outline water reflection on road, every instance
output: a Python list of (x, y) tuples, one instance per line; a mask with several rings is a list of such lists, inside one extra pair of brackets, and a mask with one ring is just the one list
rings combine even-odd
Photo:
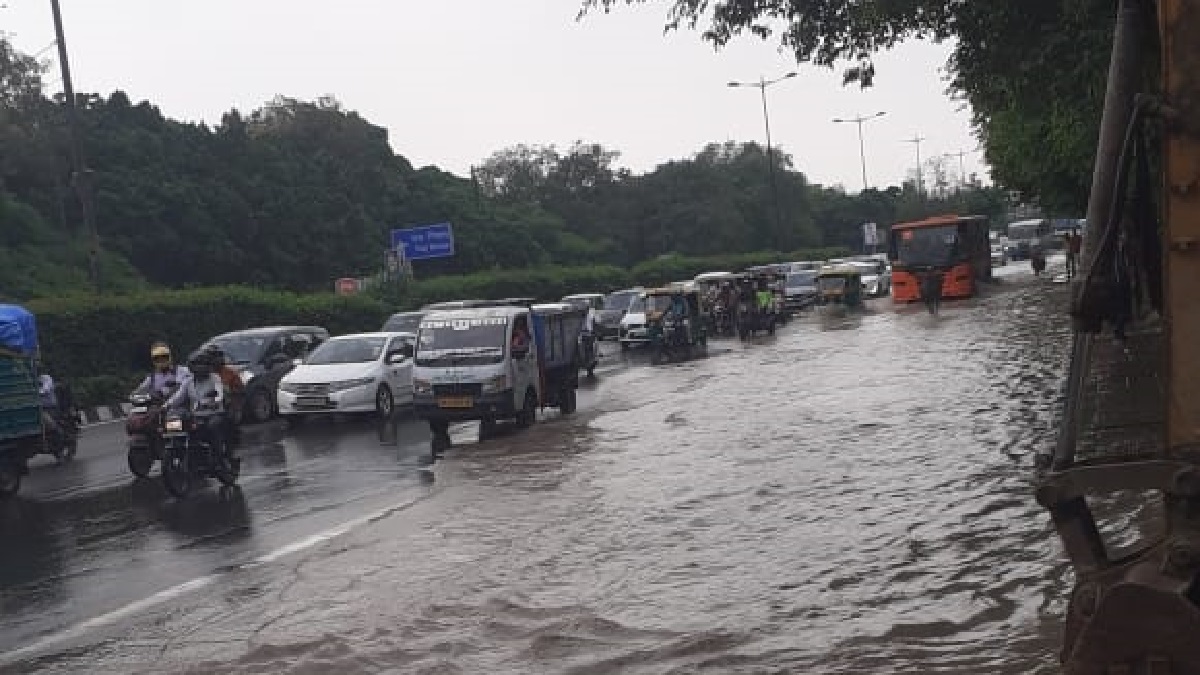
[[(1034, 453), (1051, 443), (1067, 343), (1061, 288), (1015, 268), (985, 298), (944, 305), (940, 316), (875, 301), (862, 313), (819, 311), (751, 344), (722, 343), (704, 360), (653, 368), (638, 363), (602, 378), (576, 417), (548, 416), (532, 429), (478, 443), (468, 427), (455, 431), (456, 447), (428, 474), (412, 463), (427, 434), (416, 424), (351, 435), (334, 424), (264, 448), (241, 499), (213, 493), (169, 513), (158, 498), (126, 506), (127, 492), (82, 510), (135, 538), (178, 537), (235, 559), (247, 540), (291, 537), (276, 522), (294, 516), (297, 505), (346, 504), (345, 493), (370, 488), (406, 505), (382, 518), (288, 558), (230, 572), (201, 592), (186, 594), (76, 641), (77, 650), (38, 663), (48, 671), (84, 667), (94, 672), (442, 672), (532, 673), (804, 672), (1003, 673), (1051, 672), (1066, 580), (1046, 519), (1032, 500), (1029, 482)], [(49, 513), (62, 505), (28, 503), (4, 514), (6, 536), (18, 536), (48, 561), (63, 550), (61, 529), (37, 524), (83, 518)], [(11, 602), (23, 608), (77, 591), (37, 588), (41, 572), (5, 562), (5, 589), (26, 589)], [(146, 550), (145, 542), (126, 541), (128, 551)], [(213, 510), (210, 519), (188, 509)]]

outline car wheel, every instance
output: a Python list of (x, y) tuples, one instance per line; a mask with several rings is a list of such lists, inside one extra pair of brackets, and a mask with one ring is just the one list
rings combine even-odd
[(386, 385), (381, 385), (376, 396), (376, 410), (380, 417), (386, 419), (391, 417), (395, 410), (394, 398), (388, 386)]
[(263, 388), (259, 388), (250, 395), (248, 403), (251, 420), (256, 423), (263, 423), (267, 422), (272, 418), (274, 411), (273, 403), (269, 392)]

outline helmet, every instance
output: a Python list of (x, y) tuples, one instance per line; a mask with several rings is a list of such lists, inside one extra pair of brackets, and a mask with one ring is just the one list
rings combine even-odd
[(223, 349), (218, 344), (211, 344), (204, 348), (204, 351), (211, 363), (212, 367), (218, 367), (227, 363), (227, 358)]
[(214, 365), (209, 354), (204, 350), (199, 350), (190, 356), (187, 365), (192, 374), (197, 377), (206, 377), (212, 373), (214, 369)]
[(159, 368), (165, 370), (171, 366), (172, 360), (172, 353), (169, 346), (163, 342), (156, 342), (151, 347), (150, 354), (152, 363)]

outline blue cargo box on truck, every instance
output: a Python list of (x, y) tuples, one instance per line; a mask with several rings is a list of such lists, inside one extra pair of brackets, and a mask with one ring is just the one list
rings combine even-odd
[(0, 348), (0, 442), (40, 435), (42, 430), (38, 380), (32, 359)]
[(0, 442), (39, 436), (42, 432), (39, 392), (39, 381), (34, 360), (37, 350), (38, 339), (35, 320), (31, 313), (19, 306), (0, 304)]

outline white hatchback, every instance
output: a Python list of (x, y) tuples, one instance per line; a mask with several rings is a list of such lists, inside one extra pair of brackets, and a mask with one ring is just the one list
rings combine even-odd
[(333, 413), (376, 413), (383, 417), (390, 417), (398, 405), (412, 404), (412, 360), (417, 336), (406, 332), (379, 332), (340, 336), (326, 341), (281, 380), (278, 390), (277, 403), (280, 415), (293, 418), (310, 414)]

